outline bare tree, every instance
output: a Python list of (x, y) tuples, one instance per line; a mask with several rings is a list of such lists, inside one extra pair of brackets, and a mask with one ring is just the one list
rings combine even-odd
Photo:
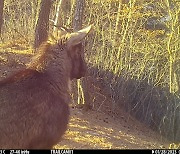
[(3, 22), (3, 10), (4, 4), (4, 0), (0, 0), (0, 36), (1, 34), (1, 30)]
[(34, 46), (35, 48), (39, 47), (39, 46), (42, 42), (46, 41), (48, 37), (49, 23), (49, 17), (51, 8), (53, 1), (51, 0), (42, 0), (41, 2), (41, 6), (39, 16), (36, 27), (35, 34), (35, 39)]
[(82, 28), (82, 23), (83, 15), (85, 4), (85, 0), (76, 0), (75, 17), (74, 15), (73, 28), (74, 30), (78, 30)]
[(59, 26), (58, 22), (60, 21), (58, 20), (60, 16), (60, 8), (61, 8), (62, 0), (59, 0), (57, 5), (56, 14), (55, 14), (54, 25), (56, 25), (56, 26), (54, 26), (53, 31), (55, 31), (57, 27), (56, 27), (58, 25)]

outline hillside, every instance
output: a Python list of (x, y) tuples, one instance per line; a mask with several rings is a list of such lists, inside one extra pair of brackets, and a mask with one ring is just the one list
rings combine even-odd
[(144, 125), (139, 122), (122, 111), (120, 117), (122, 118), (113, 117), (112, 115), (108, 115), (104, 113), (91, 110), (87, 112), (81, 110), (76, 108), (71, 108), (71, 117), (68, 130), (65, 135), (63, 139), (55, 148), (80, 149), (155, 149), (168, 148), (170, 143), (166, 140), (162, 141), (162, 139), (159, 135), (148, 128)]

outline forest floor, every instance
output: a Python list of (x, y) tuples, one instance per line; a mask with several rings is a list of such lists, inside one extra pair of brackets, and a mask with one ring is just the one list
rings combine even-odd
[[(118, 116), (111, 113), (108, 114), (104, 109), (99, 111), (95, 110), (91, 110), (85, 111), (72, 104), (70, 106), (71, 112), (70, 121), (68, 127), (68, 129), (63, 137), (62, 141), (57, 145), (53, 148), (72, 149), (161, 149), (165, 149), (169, 148), (170, 142), (163, 138), (158, 134), (126, 113), (126, 112), (119, 108), (118, 111)], [(18, 71), (16, 70), (22, 69), (29, 60), (32, 55), (32, 51), (28, 51), (24, 56), (23, 51), (20, 55), (20, 52), (15, 50), (11, 50), (6, 52), (0, 50), (0, 80), (1, 80), (13, 72)], [(101, 100), (97, 100), (97, 102), (101, 102)], [(107, 104), (111, 102), (107, 102)]]
[(168, 149), (170, 144), (167, 140), (163, 139), (160, 135), (148, 128), (147, 127), (131, 117), (127, 119), (126, 116), (127, 114), (122, 110), (120, 118), (112, 116), (102, 112), (93, 111), (93, 110), (86, 111), (76, 108), (71, 108), (71, 115), (70, 120), (69, 127), (62, 140), (59, 144), (53, 148), (62, 149)]

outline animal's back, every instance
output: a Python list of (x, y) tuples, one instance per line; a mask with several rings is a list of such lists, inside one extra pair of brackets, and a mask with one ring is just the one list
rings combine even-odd
[(9, 148), (20, 148), (24, 149), (33, 148), (33, 149), (37, 148), (52, 148), (53, 145), (58, 143), (61, 137), (64, 133), (67, 128), (69, 114), (69, 110), (68, 106), (65, 102), (65, 98), (61, 96), (49, 76), (46, 74), (35, 72), (30, 75), (23, 77), (19, 80), (11, 82), (12, 80), (7, 81), (0, 86), (0, 148), (6, 149)]

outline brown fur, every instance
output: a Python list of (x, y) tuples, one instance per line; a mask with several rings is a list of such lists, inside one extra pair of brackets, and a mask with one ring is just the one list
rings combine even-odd
[(81, 48), (80, 44), (70, 47), (71, 50), (67, 49), (66, 42), (62, 39), (56, 43), (45, 42), (40, 47), (27, 68), (16, 73), (0, 82), (0, 149), (10, 149), (14, 148), (19, 149), (42, 149), (51, 148), (60, 141), (61, 137), (64, 133), (66, 131), (69, 117), (69, 109), (68, 104), (70, 100), (69, 93), (69, 81), (75, 78), (83, 77), (86, 69), (83, 58), (83, 53), (80, 52)]

